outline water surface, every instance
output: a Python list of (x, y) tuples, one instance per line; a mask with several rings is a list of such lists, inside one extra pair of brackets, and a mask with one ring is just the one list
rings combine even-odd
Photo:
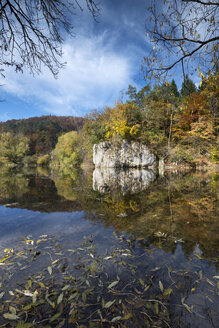
[[(17, 171), (1, 170), (0, 175), (0, 222), (1, 226), (0, 247), (0, 256), (3, 260), (8, 248), (9, 259), (14, 260), (9, 250), (28, 248), (19, 266), (7, 264), (7, 260), (3, 261), (0, 267), (2, 280), (0, 292), (5, 293), (0, 300), (2, 313), (13, 313), (5, 302), (9, 299), (8, 291), (16, 289), (18, 280), (20, 286), (39, 272), (46, 272), (51, 257), (65, 259), (65, 269), (62, 274), (70, 273), (77, 276), (77, 272), (84, 269), (86, 261), (95, 259), (96, 263), (101, 263), (102, 282), (108, 284), (116, 280), (115, 290), (108, 287), (106, 294), (105, 289), (94, 282), (93, 288), (97, 288), (101, 298), (94, 299), (97, 305), (92, 305), (93, 313), (102, 307), (106, 319), (91, 314), (91, 308), (86, 307), (82, 315), (71, 320), (61, 313), (58, 318), (51, 321), (52, 311), (48, 319), (51, 327), (76, 327), (78, 323), (85, 326), (116, 327), (216, 327), (219, 318), (218, 309), (219, 280), (218, 265), (219, 243), (219, 223), (217, 209), (217, 174), (199, 173), (167, 174), (163, 177), (157, 177), (146, 171), (98, 172), (85, 172), (73, 170), (62, 172), (52, 172), (45, 169)], [(24, 323), (23, 311), (17, 310), (18, 319), (10, 322), (9, 327), (16, 327), (17, 321)], [(85, 239), (96, 248), (94, 253), (82, 251)], [(61, 251), (47, 256), (50, 240), (54, 247), (60, 246)], [(30, 259), (29, 254), (35, 246), (40, 254)], [(114, 303), (108, 308), (104, 306), (112, 293)], [(39, 326), (48, 326), (43, 314), (43, 319), (36, 324)], [(92, 302), (92, 296), (87, 295), (81, 302)], [(54, 279), (60, 281), (65, 278), (54, 274)], [(72, 255), (75, 249), (80, 253), (77, 258)], [(130, 299), (124, 298), (132, 293), (136, 296)], [(6, 324), (6, 318), (1, 318), (0, 324)], [(31, 313), (30, 320), (34, 321), (36, 315)], [(81, 267), (77, 267), (76, 262), (80, 259)], [(63, 301), (57, 302), (57, 306), (63, 306)], [(53, 315), (58, 309), (52, 307)]]

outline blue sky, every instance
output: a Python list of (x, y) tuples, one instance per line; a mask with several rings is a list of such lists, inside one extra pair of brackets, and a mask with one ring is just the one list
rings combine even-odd
[(140, 89), (144, 84), (140, 67), (144, 56), (149, 53), (151, 46), (145, 32), (146, 10), (148, 2), (144, 0), (106, 0), (101, 2), (101, 14), (99, 18), (99, 23), (96, 23), (87, 11), (79, 12), (73, 17), (75, 37), (66, 39), (63, 45), (64, 56), (62, 61), (67, 61), (66, 67), (60, 71), (58, 79), (54, 79), (46, 67), (42, 67), (42, 73), (34, 78), (28, 72), (16, 73), (13, 68), (6, 68), (6, 78), (1, 80), (0, 97), (6, 101), (0, 103), (0, 121), (5, 121), (9, 119), (14, 119), (53, 114), (58, 115), (64, 115), (83, 116), (95, 109), (102, 109), (107, 105), (113, 106), (121, 96), (121, 90), (127, 90), (129, 83)]
[(66, 39), (63, 46), (64, 54), (63, 60), (68, 62), (66, 66), (60, 73), (56, 81), (46, 67), (42, 67), (42, 72), (39, 76), (33, 77), (27, 72), (17, 73), (11, 68), (6, 68), (6, 78), (1, 80), (0, 97), (6, 101), (0, 103), (0, 121), (52, 114), (83, 116), (95, 109), (101, 109), (108, 105), (113, 105), (120, 98), (122, 89), (127, 89), (129, 83), (139, 87), (143, 84), (140, 66), (144, 56), (150, 48), (145, 32), (146, 0), (106, 0), (101, 2), (101, 14), (97, 24), (87, 11), (79, 12), (73, 17), (75, 37)]

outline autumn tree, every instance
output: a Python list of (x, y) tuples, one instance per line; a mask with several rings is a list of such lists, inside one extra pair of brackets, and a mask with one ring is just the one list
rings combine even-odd
[[(61, 60), (62, 52), (62, 45), (65, 33), (73, 35), (73, 18), (77, 8), (83, 10), (82, 0), (0, 0), (0, 60), (1, 70), (2, 74), (5, 66), (13, 66), (16, 71), (21, 71), (24, 67), (28, 68), (31, 73), (40, 73), (42, 64), (48, 67), (55, 77), (64, 64)], [(85, 0), (86, 6), (95, 19), (99, 13), (99, 8), (94, 0)]]
[(56, 166), (69, 167), (77, 166), (80, 164), (81, 160), (80, 153), (80, 149), (78, 135), (76, 131), (71, 131), (59, 137), (55, 148), (52, 154), (52, 165)]
[(177, 121), (173, 129), (173, 138), (175, 147), (171, 153), (171, 157), (178, 161), (186, 161), (195, 163), (199, 163), (210, 160), (215, 161), (218, 159), (217, 152), (218, 154), (218, 113), (218, 76), (213, 75), (203, 79), (205, 79), (203, 90), (197, 93), (191, 95), (185, 98), (177, 115)]
[(141, 119), (142, 121), (141, 113), (139, 109), (134, 102), (128, 102), (125, 104), (118, 103), (114, 108), (107, 108), (107, 114), (103, 123), (105, 127), (106, 132), (105, 137), (107, 140), (118, 141), (125, 139), (134, 139), (139, 135), (141, 128)]
[(0, 134), (0, 164), (4, 164), (15, 165), (21, 164), (23, 159), (29, 148), (29, 139), (26, 137), (22, 135), (13, 135), (12, 133), (8, 132)]
[(219, 26), (218, 22), (219, 18), (219, 4), (218, 0), (168, 0), (160, 1), (152, 0), (148, 9), (149, 13), (149, 17), (146, 28), (147, 34), (153, 45), (153, 50), (145, 59), (145, 73), (146, 77), (159, 77), (171, 74), (173, 69), (177, 68), (177, 64), (181, 65), (184, 75), (188, 71), (197, 70), (197, 66), (201, 67), (201, 71), (208, 71), (216, 66), (218, 62), (218, 48), (219, 38), (218, 34)]

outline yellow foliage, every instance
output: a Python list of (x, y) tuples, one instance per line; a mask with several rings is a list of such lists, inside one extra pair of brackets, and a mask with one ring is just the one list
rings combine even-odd
[(136, 124), (132, 126), (130, 130), (130, 135), (136, 137), (139, 133), (141, 129), (141, 125), (140, 124)]
[[(106, 131), (105, 137), (108, 139), (114, 139), (119, 138), (124, 139), (128, 137), (129, 135), (133, 135), (137, 134), (137, 127), (132, 129), (132, 127), (128, 125), (128, 117), (129, 111), (134, 110), (134, 108), (133, 104), (124, 104), (118, 103), (114, 108), (110, 109), (108, 107), (108, 114), (105, 121), (104, 121), (107, 132)], [(133, 134), (131, 134), (131, 129), (132, 131)]]

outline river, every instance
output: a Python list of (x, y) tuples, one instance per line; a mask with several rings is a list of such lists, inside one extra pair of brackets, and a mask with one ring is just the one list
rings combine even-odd
[(0, 327), (172, 327), (216, 327), (219, 319), (218, 303), (219, 287), (219, 228), (217, 195), (218, 177), (216, 173), (201, 172), (185, 173), (167, 173), (163, 176), (158, 177), (147, 171), (103, 171), (85, 172), (78, 170), (51, 171), (45, 168), (16, 170), (0, 170), (0, 314)]

